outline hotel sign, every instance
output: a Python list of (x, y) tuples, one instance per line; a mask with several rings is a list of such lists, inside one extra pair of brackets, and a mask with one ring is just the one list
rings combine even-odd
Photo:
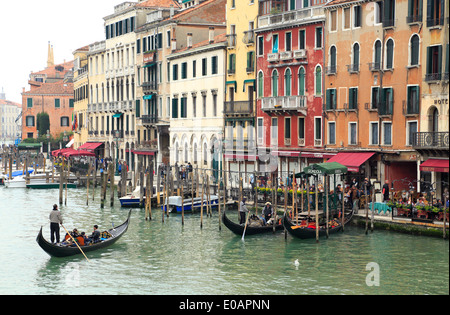
[(153, 51), (145, 53), (144, 52), (143, 58), (143, 62), (146, 63), (151, 63), (155, 61), (156, 53)]

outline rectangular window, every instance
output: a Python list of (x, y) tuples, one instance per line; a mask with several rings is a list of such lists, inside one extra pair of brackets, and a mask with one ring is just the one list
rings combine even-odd
[(354, 28), (361, 27), (362, 13), (362, 9), (360, 5), (358, 5), (353, 7), (353, 26)]
[(263, 36), (259, 36), (258, 39), (258, 56), (263, 56), (264, 54), (264, 38)]
[(377, 109), (379, 106), (379, 100), (380, 88), (378, 87), (372, 87), (371, 100), (371, 109)]
[(305, 118), (303, 117), (299, 117), (298, 120), (298, 138), (303, 140), (304, 142), (305, 136)]
[(173, 65), (173, 81), (179, 80), (178, 79), (178, 64), (174, 64), (176, 65)]
[(55, 108), (60, 108), (60, 99), (55, 99)]
[(407, 114), (419, 114), (420, 102), (419, 86), (408, 86), (407, 89)]
[(428, 27), (432, 27), (438, 25), (443, 25), (444, 23), (444, 18), (445, 4), (444, 0), (428, 0), (427, 3), (427, 25)]
[(414, 142), (414, 139), (418, 130), (418, 122), (416, 121), (410, 121), (407, 123), (408, 127), (408, 134), (407, 145), (412, 146)]
[(299, 33), (299, 49), (305, 49), (306, 47), (306, 31), (304, 30), (300, 30)]
[(314, 134), (315, 146), (321, 146), (322, 140), (322, 118), (320, 117), (316, 117), (314, 121), (315, 126), (314, 127)]
[(34, 127), (35, 125), (35, 117), (33, 116), (26, 116), (26, 126), (29, 127)]
[(334, 145), (335, 143), (336, 145), (336, 122), (332, 121), (334, 122), (328, 122), (328, 144)]
[(271, 131), (271, 145), (274, 146), (278, 145), (278, 118), (272, 118)]
[(291, 51), (292, 49), (292, 33), (288, 32), (286, 33), (285, 34), (285, 51)]
[(187, 99), (186, 97), (182, 97), (181, 99), (180, 110), (180, 118), (187, 118)]
[(332, 110), (336, 109), (336, 90), (335, 88), (333, 89), (327, 89), (326, 94), (326, 109), (328, 110)]
[(31, 98), (27, 98), (27, 108), (32, 108), (33, 106), (33, 99)]
[(315, 46), (316, 44), (315, 48), (319, 49), (322, 48), (322, 27), (317, 27), (316, 30), (316, 41)]
[(337, 31), (337, 10), (333, 10), (335, 11), (330, 11), (330, 32)]
[(351, 23), (351, 11), (349, 7), (345, 8), (344, 7), (343, 13), (344, 17), (343, 18), (343, 29), (350, 29)]
[(349, 125), (349, 145), (356, 145), (357, 143), (357, 123), (355, 122), (350, 122)]
[(181, 79), (186, 79), (187, 77), (187, 62), (185, 62), (181, 64)]
[(285, 145), (290, 145), (291, 143), (291, 119), (290, 117), (286, 117), (285, 120), (284, 133), (285, 141)]
[(393, 113), (393, 104), (394, 100), (393, 95), (393, 88), (383, 88), (381, 92), (380, 101), (380, 105), (378, 109), (379, 115), (392, 115)]
[(207, 60), (208, 59), (204, 58), (202, 60), (202, 75), (205, 76), (207, 75)]
[(384, 10), (383, 27), (391, 27), (395, 25), (395, 0), (385, 0), (384, 3)]
[(369, 141), (370, 145), (378, 145), (379, 143), (379, 126), (378, 122), (370, 122), (370, 128), (369, 133), (370, 131), (369, 137)]
[(212, 73), (213, 75), (218, 73), (218, 58), (217, 56), (213, 56), (211, 59), (212, 69)]
[(257, 140), (258, 144), (262, 145), (264, 141), (263, 142), (264, 136), (264, 119), (260, 117), (258, 117), (257, 120)]
[(429, 81), (440, 80), (442, 79), (442, 45), (437, 45), (435, 46), (431, 46), (427, 47), (427, 61), (426, 74), (425, 81)]
[(172, 101), (172, 118), (178, 118), (178, 100), (177, 98), (173, 98)]
[(348, 109), (352, 109), (354, 110), (358, 109), (358, 88), (349, 88), (349, 98)]
[(194, 60), (192, 65), (193, 69), (192, 68), (193, 74), (193, 78), (197, 77), (196, 76), (196, 60)]
[(383, 122), (383, 145), (392, 145), (392, 122)]
[(272, 53), (278, 53), (279, 42), (278, 39), (278, 34), (273, 34), (272, 39)]

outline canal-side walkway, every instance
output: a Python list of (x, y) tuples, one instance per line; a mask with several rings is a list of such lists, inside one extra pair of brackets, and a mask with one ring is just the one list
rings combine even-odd
[[(392, 217), (390, 213), (384, 214), (374, 214), (372, 218), (371, 210), (359, 209), (357, 213), (355, 213), (352, 220), (352, 224), (365, 227), (366, 223), (366, 216), (368, 219), (368, 229), (371, 230), (372, 220), (373, 220), (374, 229), (382, 229), (411, 234), (434, 236), (443, 237), (444, 233), (443, 229), (444, 223), (436, 220), (428, 222), (421, 220), (415, 220), (410, 218)], [(446, 221), (446, 230), (445, 234), (447, 240), (449, 236), (449, 223)], [(367, 216), (366, 211), (368, 211), (368, 216)]]

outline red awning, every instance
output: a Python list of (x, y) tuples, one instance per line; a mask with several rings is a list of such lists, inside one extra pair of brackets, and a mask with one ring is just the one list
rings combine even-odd
[(443, 172), (448, 173), (449, 171), (449, 160), (447, 159), (429, 159), (420, 165), (420, 171), (435, 172)]
[(133, 153), (137, 155), (152, 156), (156, 155), (155, 154), (155, 152), (149, 151), (144, 151), (132, 150), (132, 154)]
[(76, 150), (72, 149), (69, 151), (67, 151), (61, 154), (65, 157), (82, 156), (95, 156), (95, 154), (89, 151), (81, 150)]
[(333, 153), (316, 152), (302, 151), (272, 151), (271, 154), (275, 156), (290, 157), (299, 157), (301, 153), (301, 157), (308, 158), (331, 158), (336, 155)]
[(347, 166), (349, 172), (359, 172), (359, 168), (361, 164), (362, 164), (370, 158), (376, 153), (372, 152), (351, 152), (353, 153), (345, 152), (341, 152), (336, 155), (327, 161), (328, 162), (337, 162), (345, 166)]
[(94, 150), (96, 149), (104, 143), (97, 143), (89, 142), (82, 145), (82, 146), (77, 149), (84, 150)]
[(70, 148), (64, 148), (62, 149), (56, 150), (51, 152), (52, 155), (55, 156), (59, 156), (66, 152), (68, 152), (74, 149)]

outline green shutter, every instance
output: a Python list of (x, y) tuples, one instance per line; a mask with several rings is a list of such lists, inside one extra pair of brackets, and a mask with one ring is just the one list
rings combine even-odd
[(69, 99), (69, 108), (73, 108), (74, 106), (74, 99)]
[(302, 68), (300, 69), (299, 78), (299, 83), (300, 87), (299, 90), (299, 94), (300, 96), (304, 96), (305, 94), (305, 72), (304, 68)]
[(136, 118), (139, 118), (140, 116), (140, 100), (136, 100)]
[(441, 74), (442, 72), (442, 45), (439, 45), (438, 48), (438, 71), (437, 73)]
[(427, 47), (427, 59), (426, 72), (427, 74), (431, 74), (432, 72), (432, 47)]
[(55, 108), (60, 108), (60, 99), (55, 99)]
[(27, 98), (27, 108), (32, 108), (33, 106), (33, 99), (31, 98)]
[(178, 99), (174, 99), (176, 98), (172, 99), (172, 118), (178, 118)]
[(331, 94), (331, 89), (327, 89), (326, 92), (326, 110), (331, 109), (331, 98), (332, 92)]

